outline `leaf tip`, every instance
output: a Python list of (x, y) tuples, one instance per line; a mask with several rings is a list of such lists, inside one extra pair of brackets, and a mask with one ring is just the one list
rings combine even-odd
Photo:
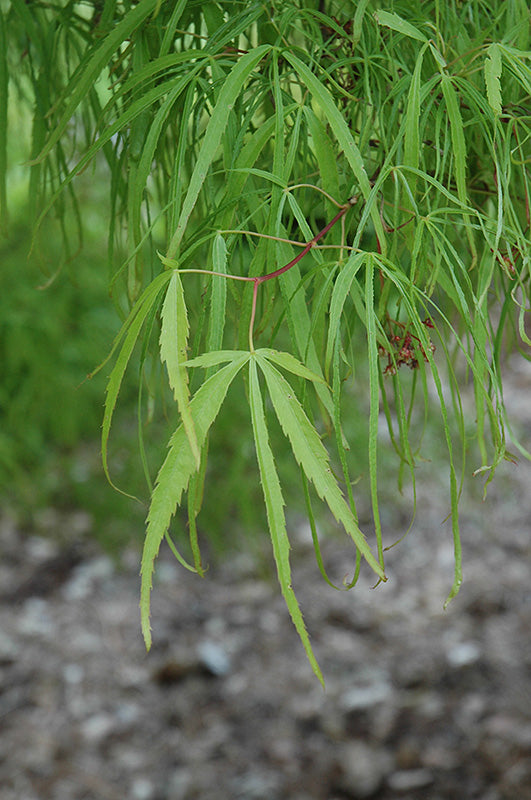
[(141, 626), (142, 634), (146, 650), (146, 653), (150, 651), (152, 644), (152, 640), (150, 618), (150, 607), (149, 594), (147, 600), (147, 603), (143, 597), (142, 598), (140, 603), (141, 617)]
[(146, 652), (149, 652), (151, 648), (152, 644), (152, 640), (150, 628), (149, 624), (148, 622), (148, 626), (146, 630), (143, 626), (143, 637), (146, 650)]

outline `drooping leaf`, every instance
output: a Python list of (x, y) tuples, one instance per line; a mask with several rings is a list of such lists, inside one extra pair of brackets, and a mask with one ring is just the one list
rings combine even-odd
[[(170, 277), (169, 273), (161, 273), (146, 289), (137, 302), (121, 330), (126, 331), (123, 343), (107, 384), (102, 431), (102, 461), (105, 474), (110, 483), (114, 486), (109, 473), (107, 454), (108, 441), (113, 414), (116, 404), (125, 371), (129, 362), (143, 325), (158, 297)], [(120, 342), (121, 332), (117, 338), (116, 346)]]
[(223, 350), (219, 351), (215, 351), (202, 354), (183, 363), (185, 367), (194, 368), (198, 367), (206, 369), (231, 361), (248, 354), (248, 351), (240, 350)]
[(177, 252), (190, 216), (194, 207), (210, 166), (218, 148), (232, 108), (236, 99), (241, 92), (247, 78), (257, 64), (271, 48), (269, 45), (260, 45), (239, 59), (224, 83), (206, 130), (201, 149), (188, 185), (188, 190), (182, 208), (178, 223), (169, 245), (167, 253), (167, 258), (173, 258)]
[[(420, 156), (420, 129), (419, 131), (421, 108), (421, 77), (424, 53), (427, 45), (424, 46), (418, 55), (408, 95), (405, 124), (404, 145), (404, 164), (409, 167), (418, 168)], [(415, 196), (416, 182), (416, 177), (414, 174), (410, 181), (411, 191), (414, 198)]]
[[(347, 458), (347, 450), (350, 448), (344, 437), (342, 429), (341, 404), (341, 392), (340, 353), (340, 344), (337, 338), (334, 350), (333, 372), (334, 421), (336, 444), (345, 482), (347, 493), (347, 501), (357, 523), (358, 517), (355, 500), (352, 489), (352, 483)], [(361, 568), (361, 552), (356, 547), (356, 562), (353, 576), (350, 582), (345, 584), (347, 589), (352, 588), (357, 582)]]
[(382, 534), (378, 498), (377, 458), (377, 443), (379, 423), (379, 409), (378, 349), (376, 331), (376, 312), (374, 306), (374, 263), (371, 255), (369, 256), (365, 274), (365, 295), (367, 346), (369, 373), (369, 441), (368, 448), (371, 501), (380, 563), (383, 558)]
[(362, 266), (366, 258), (366, 253), (354, 253), (349, 258), (337, 278), (335, 282), (330, 303), (328, 338), (325, 359), (325, 373), (328, 377), (332, 356), (334, 351), (336, 339), (339, 333), (339, 326), (341, 318), (343, 314), (344, 305), (348, 296), (353, 282), (358, 272)]
[(339, 181), (336, 156), (332, 142), (322, 123), (310, 107), (305, 107), (304, 111), (320, 171), (322, 178), (322, 188), (338, 201), (340, 197), (339, 191)]
[(274, 117), (269, 117), (250, 137), (243, 147), (236, 161), (234, 168), (230, 171), (227, 182), (225, 196), (231, 204), (222, 216), (221, 221), (221, 227), (229, 227), (234, 213), (234, 209), (242, 193), (243, 188), (248, 178), (250, 170), (271, 137), (275, 122)]
[(424, 42), (426, 42), (426, 36), (413, 25), (412, 24), (395, 13), (389, 12), (382, 9), (379, 9), (374, 12), (374, 17), (378, 24), (389, 28), (408, 37)]
[(487, 97), (489, 104), (496, 115), (500, 114), (502, 110), (502, 99), (500, 79), (502, 72), (502, 63), (500, 47), (496, 42), (488, 46), (487, 55), (484, 65), (484, 71)]
[(353, 46), (356, 46), (359, 42), (361, 38), (365, 14), (370, 0), (358, 0), (352, 26), (352, 40)]
[(324, 378), (310, 370), (290, 353), (266, 348), (261, 348), (257, 351), (257, 355), (262, 356), (275, 363), (295, 375), (317, 383), (325, 383)]
[(466, 161), (467, 151), (462, 117), (459, 106), (459, 99), (456, 91), (451, 79), (447, 75), (443, 74), (441, 83), (448, 113), (452, 141), (456, 184), (458, 196), (460, 201), (465, 204), (467, 203), (466, 172)]
[[(153, 492), (147, 520), (148, 524), (142, 558), (141, 573), (142, 577), (140, 606), (143, 634), (147, 649), (151, 647), (150, 614), (150, 600), (154, 563), (162, 541), (166, 533), (172, 517), (181, 501), (182, 494), (187, 488), (192, 475), (197, 472), (197, 462), (182, 424), (170, 438), (168, 454), (158, 474), (155, 488)], [(230, 385), (251, 354), (245, 352), (210, 377), (197, 391), (190, 403), (190, 409), (194, 422), (198, 446), (202, 447), (208, 433), (219, 411)]]
[[(344, 152), (365, 199), (368, 200), (371, 191), (371, 187), (361, 153), (343, 116), (329, 91), (310, 69), (296, 56), (286, 51), (283, 55), (292, 65), (305, 85), (310, 91), (322, 108), (334, 134)], [(370, 213), (381, 247), (385, 249), (385, 238), (379, 211), (373, 203)]]
[[(226, 316), (227, 282), (225, 278), (215, 275), (211, 278), (212, 283), (207, 341), (208, 352), (218, 350), (222, 347)], [(212, 268), (214, 272), (225, 274), (227, 270), (227, 250), (224, 237), (218, 232), (214, 239), (212, 251)]]
[(165, 30), (163, 41), (162, 41), (159, 55), (164, 56), (170, 49), (176, 35), (176, 29), (183, 12), (185, 9), (187, 4), (187, 0), (178, 0), (173, 8), (172, 13)]
[(323, 676), (313, 653), (300, 608), (293, 590), (289, 557), (290, 546), (287, 535), (284, 511), (284, 502), (273, 454), (271, 450), (256, 367), (257, 358), (252, 357), (249, 366), (249, 390), (253, 432), (259, 468), (275, 562), (282, 593), (296, 629), (300, 637), (313, 670), (324, 686)]
[(317, 432), (308, 419), (292, 388), (279, 372), (264, 358), (257, 355), (257, 362), (264, 374), (275, 411), (283, 430), (289, 440), (295, 457), (321, 498), (326, 501), (335, 518), (341, 523), (371, 567), (381, 580), (386, 580), (383, 568), (377, 561), (344, 498), (331, 470), (328, 454)]
[[(127, 106), (125, 110), (111, 125), (107, 126), (91, 145), (85, 151), (77, 163), (69, 171), (65, 167), (62, 171), (63, 178), (55, 190), (51, 192), (43, 206), (36, 224), (37, 229), (54, 204), (61, 200), (61, 196), (76, 178), (116, 134), (126, 131), (129, 125), (146, 111), (150, 106), (154, 105), (166, 95), (172, 84), (177, 84), (177, 95), (186, 86), (193, 75), (193, 71), (192, 70), (182, 79), (177, 79), (155, 87)], [(138, 196), (138, 187), (141, 180), (135, 178), (133, 187), (128, 185), (128, 194)], [(48, 152), (48, 146), (33, 163), (38, 165), (40, 161)]]
[(174, 394), (188, 439), (198, 467), (200, 463), (200, 450), (197, 442), (193, 420), (189, 406), (188, 374), (184, 364), (187, 357), (189, 326), (183, 288), (178, 270), (174, 270), (168, 285), (161, 316), (160, 353), (162, 362), (166, 364), (169, 382)]

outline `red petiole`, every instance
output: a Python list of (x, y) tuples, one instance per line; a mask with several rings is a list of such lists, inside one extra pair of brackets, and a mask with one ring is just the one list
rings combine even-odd
[(308, 242), (299, 254), (284, 266), (272, 272), (265, 275), (252, 277), (244, 276), (239, 276), (196, 269), (185, 269), (180, 272), (199, 272), (242, 281), (253, 282), (253, 292), (251, 314), (249, 329), (249, 344), (251, 352), (254, 352), (253, 333), (256, 311), (258, 287), (261, 284), (269, 280), (277, 277), (286, 272), (294, 266), (316, 245), (318, 241), (324, 237), (337, 222), (342, 219), (349, 209), (357, 203), (358, 196), (354, 196), (349, 199), (345, 205), (341, 206), (339, 211), (331, 221)]
[(315, 246), (317, 242), (327, 234), (330, 230), (347, 212), (357, 201), (357, 196), (353, 196), (349, 200), (340, 210), (330, 222), (309, 241), (301, 252), (292, 260), (282, 267), (268, 274), (246, 279), (254, 282), (251, 315), (249, 329), (249, 344), (251, 352), (254, 352), (253, 333), (257, 299), (258, 287), (261, 284), (269, 280), (277, 277), (286, 272), (294, 266)]
[(278, 276), (287, 271), (302, 259), (314, 246), (346, 213), (357, 201), (357, 197), (352, 197), (340, 210), (332, 220), (315, 236), (308, 242), (304, 248), (294, 259), (284, 266), (264, 276), (258, 276), (252, 279), (255, 283), (259, 284)]

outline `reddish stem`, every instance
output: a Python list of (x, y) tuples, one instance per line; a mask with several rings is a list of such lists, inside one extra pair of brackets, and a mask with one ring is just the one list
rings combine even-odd
[(254, 278), (255, 283), (259, 284), (276, 277), (287, 271), (300, 261), (312, 248), (346, 213), (357, 201), (357, 197), (352, 197), (345, 206), (343, 206), (333, 219), (307, 243), (303, 250), (292, 260), (282, 267), (268, 274)]
[(347, 212), (357, 201), (357, 196), (353, 196), (348, 201), (328, 224), (309, 241), (298, 255), (284, 266), (268, 274), (247, 279), (253, 281), (253, 292), (251, 314), (249, 328), (249, 341), (250, 351), (254, 353), (253, 333), (257, 302), (258, 286), (266, 281), (279, 276), (293, 267), (312, 249), (319, 240), (325, 236), (328, 232)]

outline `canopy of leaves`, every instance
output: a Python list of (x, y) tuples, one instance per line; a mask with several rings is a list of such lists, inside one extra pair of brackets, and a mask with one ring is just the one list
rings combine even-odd
[[(384, 579), (384, 542), (378, 507), (377, 437), (381, 418), (385, 418), (398, 457), (413, 481), (421, 443), (410, 435), (413, 416), (427, 416), (431, 396), (440, 404), (441, 437), (445, 443), (456, 560), (453, 596), (461, 583), (458, 500), (468, 444), (458, 382), (464, 367), (474, 385), (477, 440), (487, 481), (507, 452), (501, 371), (504, 349), (511, 343), (529, 356), (530, 195), (531, 117), (530, 11), (524, 0), (472, 0), (371, 2), (280, 0), (270, 3), (141, 0), (31, 3), (4, 0), (0, 20), (0, 90), (4, 95), (11, 75), (11, 103), (23, 99), (34, 105), (30, 194), (36, 233), (45, 215), (57, 214), (68, 248), (83, 230), (83, 210), (76, 197), (76, 176), (87, 169), (109, 184), (109, 260), (113, 297), (126, 322), (111, 352), (117, 357), (109, 382), (103, 436), (105, 465), (110, 424), (123, 376), (138, 340), (143, 364), (159, 355), (182, 417), (154, 490), (143, 564), (142, 611), (146, 641), (150, 641), (148, 618), (153, 561), (183, 491), (190, 488), (190, 532), (196, 570), (202, 571), (194, 523), (201, 504), (208, 435), (230, 383), (243, 370), (275, 559), (284, 596), (315, 670), (316, 665), (291, 586), (282, 497), (258, 372), (263, 374), (271, 404), (305, 477), (343, 525), (380, 579)], [(374, 522), (375, 557), (357, 525), (343, 424), (344, 396), (353, 384), (367, 397), (368, 469)], [(6, 117), (0, 113), (0, 212), (6, 221)], [(317, 429), (332, 433), (345, 491), (332, 471)], [(312, 241), (299, 264), (297, 246)], [(291, 373), (289, 385), (276, 367)]]

